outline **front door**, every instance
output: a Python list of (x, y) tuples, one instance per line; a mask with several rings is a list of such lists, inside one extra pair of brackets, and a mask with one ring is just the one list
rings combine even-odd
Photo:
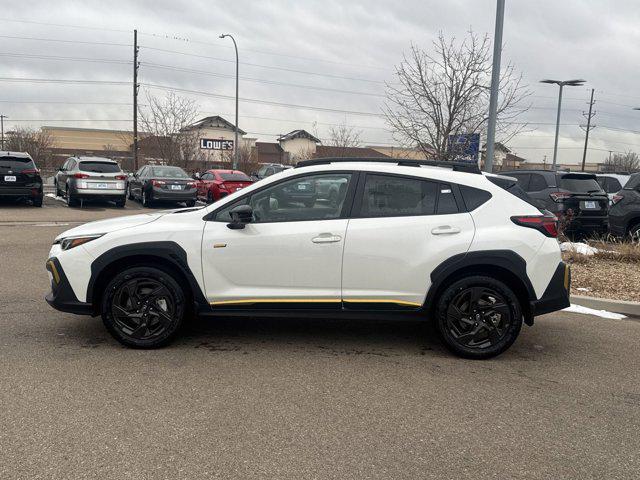
[[(342, 256), (348, 221), (346, 217), (348, 198), (347, 191), (353, 175), (347, 172), (297, 176), (253, 192), (217, 212), (214, 219), (206, 223), (202, 246), (203, 273), (207, 298), (214, 308), (290, 308), (309, 306), (340, 309), (341, 305)], [(229, 210), (240, 204), (249, 204), (253, 210), (253, 221), (241, 229), (230, 229), (227, 225), (231, 221)], [(340, 188), (341, 196), (333, 201), (314, 198), (311, 186), (321, 179), (345, 186)]]

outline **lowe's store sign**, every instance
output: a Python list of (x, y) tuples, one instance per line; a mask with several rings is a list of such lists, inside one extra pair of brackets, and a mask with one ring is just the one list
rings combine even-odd
[(207, 150), (233, 150), (234, 146), (234, 140), (228, 140), (212, 139), (200, 138), (200, 149)]

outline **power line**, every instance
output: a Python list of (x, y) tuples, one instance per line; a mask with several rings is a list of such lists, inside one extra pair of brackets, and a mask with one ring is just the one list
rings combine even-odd
[(76, 105), (101, 105), (124, 106), (131, 106), (133, 103), (125, 102), (81, 102), (59, 101), (33, 101), (11, 100), (0, 100), (0, 103), (7, 104), (53, 104)]
[(28, 37), (20, 36), (0, 35), (0, 38), (34, 41), (58, 42), (59, 43), (82, 44), (94, 45), (111, 46), (131, 47), (131, 44), (127, 44), (111, 42), (98, 42), (90, 41), (74, 40), (54, 39), (50, 38)]
[(0, 77), (0, 81), (24, 83), (42, 83), (65, 84), (86, 84), (93, 85), (91, 84), (118, 85), (130, 85), (130, 82), (119, 81), (99, 80), (66, 79), (51, 79), (19, 77)]
[[(372, 83), (385, 84), (385, 82), (380, 80), (367, 79), (363, 78), (351, 77), (301, 70), (291, 68), (276, 66), (258, 64), (246, 62), (240, 62), (240, 64), (248, 66), (270, 69), (303, 74), (339, 79), (367, 82)], [(201, 58), (228, 63), (235, 63), (235, 60), (224, 59), (216, 57), (164, 49), (146, 46), (141, 46), (143, 49), (179, 55)]]
[[(333, 92), (357, 95), (380, 97), (385, 97), (385, 95), (369, 92), (354, 91), (317, 86), (267, 80), (258, 78), (241, 76), (239, 80), (265, 84), (286, 86), (291, 87)], [(141, 62), (141, 65), (149, 67), (198, 74), (223, 78), (231, 78), (235, 79), (235, 75), (218, 73), (214, 72), (178, 67), (145, 62)]]
[(102, 27), (74, 25), (70, 24), (62, 24), (42, 22), (30, 20), (16, 19), (0, 18), (0, 21), (19, 23), (32, 24), (46, 26), (51, 26), (69, 28), (74, 28), (92, 30), (98, 30), (114, 32), (124, 32), (129, 33), (132, 31), (128, 30), (114, 29)]
[(74, 61), (96, 63), (126, 64), (130, 64), (130, 61), (113, 59), (93, 58), (83, 57), (58, 56), (15, 53), (8, 53), (2, 52), (0, 56), (18, 58), (60, 61)]
[[(371, 112), (354, 111), (314, 106), (293, 104), (249, 98), (241, 98), (242, 102), (276, 106), (287, 108), (294, 108), (308, 110), (321, 111), (361, 116), (383, 117), (384, 115)], [(149, 88), (173, 91), (193, 94), (216, 98), (235, 100), (235, 96), (231, 96), (181, 88), (147, 83), (141, 81), (141, 84)]]

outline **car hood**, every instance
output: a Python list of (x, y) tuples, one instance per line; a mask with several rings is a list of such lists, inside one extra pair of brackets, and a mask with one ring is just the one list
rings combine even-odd
[(72, 236), (90, 235), (97, 234), (103, 234), (131, 227), (143, 225), (154, 221), (165, 215), (175, 210), (167, 210), (153, 213), (125, 216), (91, 222), (84, 224), (66, 231), (57, 236), (56, 240)]

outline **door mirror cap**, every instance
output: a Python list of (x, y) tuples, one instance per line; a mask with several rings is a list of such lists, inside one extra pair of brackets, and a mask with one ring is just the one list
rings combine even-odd
[(231, 229), (244, 229), (246, 224), (250, 223), (253, 219), (253, 210), (251, 206), (246, 204), (244, 205), (239, 205), (235, 207), (229, 212), (232, 220), (231, 223), (227, 224), (227, 227)]

